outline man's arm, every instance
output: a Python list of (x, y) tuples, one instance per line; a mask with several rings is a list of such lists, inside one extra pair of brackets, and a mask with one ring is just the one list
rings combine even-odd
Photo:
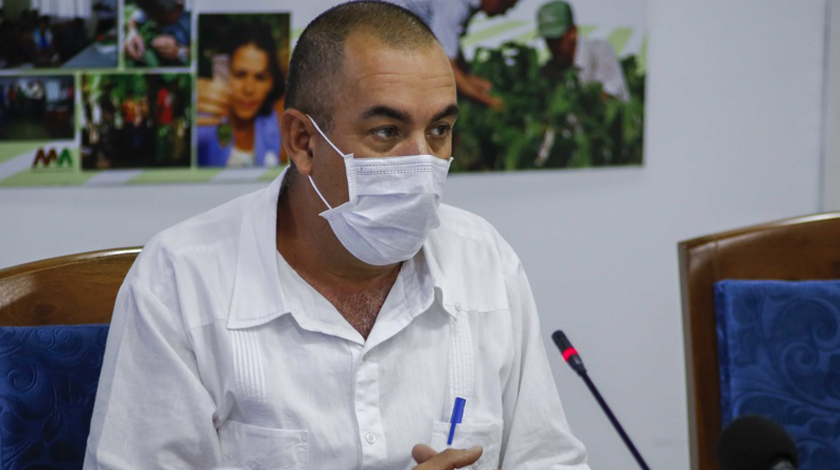
[(492, 85), (489, 81), (463, 71), (458, 64), (457, 59), (450, 59), (455, 79), (458, 92), (464, 96), (479, 102), (490, 108), (499, 110), (504, 107), (503, 99), (489, 95)]
[(511, 310), (512, 327), (515, 355), (513, 366), (503, 393), (504, 419), (505, 424), (500, 462), (503, 469), (536, 468), (558, 470), (588, 470), (586, 452), (582, 443), (573, 436), (567, 422), (552, 375), (541, 336), (536, 308), (530, 286), (521, 264), (505, 241), (500, 241), (503, 261), (507, 269), (507, 287)]
[(84, 469), (199, 468), (214, 469), (222, 466), (222, 458), (219, 442), (213, 420), (216, 409), (215, 403), (199, 379), (196, 361), (180, 315), (162, 302), (160, 292), (154, 292), (134, 276), (135, 266), (119, 293), (109, 333), (91, 426)]
[(492, 86), (489, 81), (471, 74), (460, 66), (457, 61), (460, 54), (460, 40), (465, 31), (465, 25), (471, 14), (470, 6), (462, 1), (449, 1), (439, 3), (435, 8), (429, 27), (438, 39), (450, 60), (459, 94), (483, 104), (494, 109), (501, 109), (504, 105), (502, 100), (489, 94)]
[(139, 60), (145, 51), (145, 45), (143, 40), (138, 31), (138, 26), (137, 13), (126, 22), (126, 33), (124, 41), (124, 49), (126, 54), (133, 60)]

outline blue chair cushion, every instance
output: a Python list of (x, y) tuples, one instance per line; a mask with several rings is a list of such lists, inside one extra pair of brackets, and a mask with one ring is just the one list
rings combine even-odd
[(741, 415), (758, 413), (781, 423), (796, 442), (800, 455), (800, 470), (840, 469), (840, 281), (805, 281), (801, 282), (726, 280), (717, 283), (715, 289), (721, 388), (722, 419), (724, 424)]
[(75, 326), (0, 327), (0, 468), (5, 470), (42, 469), (82, 469), (86, 444), (108, 329), (108, 325), (79, 325)]

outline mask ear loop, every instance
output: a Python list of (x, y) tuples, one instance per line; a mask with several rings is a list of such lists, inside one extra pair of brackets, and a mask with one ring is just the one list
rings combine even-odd
[[(343, 156), (343, 154), (326, 136), (323, 132), (318, 125), (310, 115), (306, 114), (309, 119), (317, 131), (336, 152)], [(332, 206), (330, 205), (322, 194), (317, 187), (310, 173), (308, 178), (313, 188), (326, 207), (331, 210)]]
[(308, 174), (308, 178), (313, 188), (317, 194), (327, 207), (331, 210), (332, 208), (321, 193), (315, 184), (313, 179), (310, 174), (309, 176)]
[(311, 116), (307, 114), (307, 116), (314, 126), (318, 132), (326, 141), (337, 153), (343, 157), (346, 155), (338, 149), (325, 134)]
[[(322, 138), (341, 156), (344, 161), (348, 172), (348, 190), (350, 197), (349, 203), (355, 203), (355, 189), (354, 180), (349, 177), (349, 175), (352, 169), (353, 155), (351, 154), (345, 154), (329, 139), (310, 115), (306, 114), (306, 115)], [(333, 209), (320, 192), (314, 182), (310, 174), (308, 176), (309, 180), (318, 195), (324, 203), (329, 209)]]

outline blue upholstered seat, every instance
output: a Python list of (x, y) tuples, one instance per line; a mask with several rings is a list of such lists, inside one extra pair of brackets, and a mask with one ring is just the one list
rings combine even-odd
[(82, 465), (96, 390), (107, 336), (108, 325), (81, 325), (77, 326), (0, 327), (0, 468), (5, 470), (42, 469), (80, 469)]
[(800, 470), (840, 469), (840, 281), (806, 281), (802, 282), (725, 280), (716, 284), (716, 303), (723, 423), (745, 414), (761, 414), (781, 423), (796, 442), (800, 455)]

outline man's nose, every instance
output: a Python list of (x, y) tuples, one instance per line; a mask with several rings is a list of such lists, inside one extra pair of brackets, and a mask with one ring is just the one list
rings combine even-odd
[(400, 149), (400, 155), (422, 155), (431, 154), (431, 147), (424, 132), (419, 131), (413, 133), (409, 138), (404, 141)]

